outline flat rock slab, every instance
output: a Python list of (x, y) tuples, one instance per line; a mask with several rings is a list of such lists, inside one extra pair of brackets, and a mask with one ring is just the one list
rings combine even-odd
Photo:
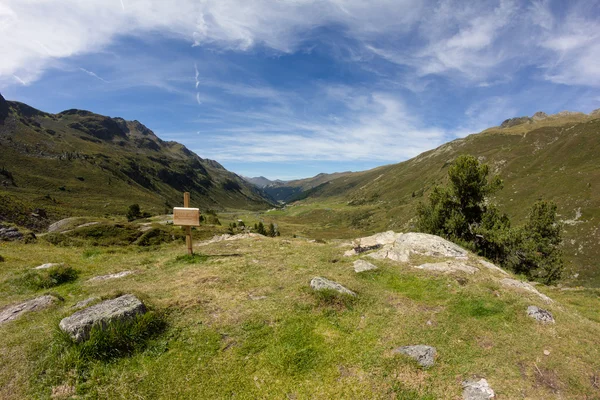
[(203, 242), (199, 242), (196, 246), (203, 246), (224, 241), (231, 241), (245, 239), (250, 238), (261, 239), (266, 237), (256, 233), (240, 233), (242, 234), (229, 235), (231, 234), (216, 235), (211, 239)]
[(107, 300), (95, 305), (76, 312), (70, 316), (63, 319), (59, 325), (60, 329), (69, 334), (74, 341), (79, 342), (88, 340), (91, 328), (98, 325), (102, 329), (106, 328), (111, 322), (132, 320), (136, 315), (147, 313), (146, 307), (138, 298), (131, 294), (127, 294), (114, 299)]
[(27, 312), (38, 311), (46, 308), (52, 305), (57, 299), (56, 297), (49, 295), (45, 295), (40, 297), (35, 298), (22, 303), (10, 306), (0, 311), (0, 324), (14, 320), (18, 318), (23, 314)]
[(423, 367), (428, 368), (434, 365), (435, 359), (437, 352), (435, 347), (424, 345), (413, 345), (411, 346), (404, 346), (394, 350), (394, 353), (398, 353), (406, 355), (416, 360), (419, 365)]
[(338, 283), (327, 279), (322, 277), (316, 277), (311, 280), (310, 285), (312, 289), (317, 291), (326, 290), (334, 290), (340, 293), (345, 294), (352, 296), (356, 296), (356, 293), (350, 290)]
[(87, 306), (91, 303), (100, 299), (97, 297), (91, 297), (89, 298), (88, 298), (79, 302), (72, 306), (72, 308), (77, 308), (75, 309), (83, 308)]
[(377, 266), (373, 265), (373, 264), (361, 259), (357, 260), (352, 264), (356, 273), (372, 270), (374, 270), (378, 269)]
[(543, 323), (555, 323), (553, 316), (549, 311), (545, 310), (533, 305), (527, 307), (527, 315)]
[(123, 278), (124, 277), (135, 273), (135, 271), (131, 271), (127, 270), (129, 271), (124, 271), (117, 273), (100, 276), (93, 277), (88, 280), (90, 282), (103, 281), (113, 279)]
[(495, 397), (495, 393), (490, 387), (486, 379), (482, 379), (476, 380), (470, 380), (462, 382), (463, 388), (463, 400), (487, 400)]
[(63, 263), (47, 263), (43, 264), (33, 268), (35, 270), (39, 270), (48, 269), (53, 267), (62, 266), (65, 264)]
[(547, 303), (553, 303), (553, 300), (547, 296), (541, 293), (536, 289), (529, 283), (520, 281), (513, 279), (507, 278), (501, 279), (501, 284), (506, 287), (520, 289), (535, 294), (541, 298), (541, 299)]
[(430, 271), (445, 272), (443, 273), (456, 272), (464, 272), (469, 274), (473, 274), (479, 271), (479, 269), (466, 264), (461, 262), (453, 261), (445, 261), (447, 262), (432, 263), (428, 263), (417, 266), (414, 267), (416, 268)]
[(508, 273), (501, 268), (492, 263), (485, 260), (481, 260), (480, 258), (479, 262), (481, 265), (491, 270), (494, 270), (499, 272), (503, 274), (504, 275), (508, 275)]
[(468, 259), (468, 252), (459, 246), (438, 236), (422, 233), (417, 233), (412, 232), (400, 235), (392, 245), (386, 245), (380, 250), (368, 256), (377, 259), (389, 259), (401, 262), (409, 262), (411, 254), (417, 254), (435, 257), (446, 258), (448, 257), (460, 259)]

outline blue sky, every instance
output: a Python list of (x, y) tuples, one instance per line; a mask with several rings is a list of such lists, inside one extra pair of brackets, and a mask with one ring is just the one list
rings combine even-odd
[(50, 113), (74, 107), (142, 122), (163, 139), (179, 141), (202, 157), (214, 159), (240, 175), (285, 179), (308, 177), (321, 172), (354, 171), (399, 162), (451, 140), (501, 123), (504, 119), (543, 111), (550, 113), (566, 110), (589, 112), (600, 107), (600, 1), (525, 1), (317, 0), (141, 0), (1, 0), (0, 7), (0, 91), (6, 99), (22, 101)]

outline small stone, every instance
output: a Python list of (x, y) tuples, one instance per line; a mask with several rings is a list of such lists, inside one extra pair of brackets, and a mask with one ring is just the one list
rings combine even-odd
[(70, 316), (63, 319), (59, 325), (60, 329), (67, 333), (77, 342), (81, 342), (88, 339), (92, 327), (97, 326), (104, 330), (112, 321), (124, 321), (132, 319), (137, 315), (146, 313), (146, 307), (138, 298), (131, 294), (127, 294), (114, 299), (107, 300), (95, 305), (76, 312)]
[(53, 267), (65, 265), (62, 263), (45, 263), (34, 268), (32, 269), (37, 270), (48, 269)]
[(544, 350), (543, 353), (545, 356), (549, 356), (550, 355), (550, 351), (548, 350)]
[(414, 345), (412, 346), (404, 346), (394, 350), (394, 353), (400, 353), (408, 356), (416, 360), (419, 365), (423, 367), (428, 368), (434, 365), (435, 357), (437, 353), (435, 347), (424, 345)]
[(527, 311), (527, 315), (543, 323), (555, 323), (555, 321), (552, 315), (549, 311), (542, 309), (536, 306), (530, 305), (532, 306), (528, 306)]
[(372, 270), (376, 270), (377, 266), (373, 265), (373, 264), (361, 259), (355, 261), (353, 265), (354, 269), (356, 273)]
[(130, 270), (126, 271), (123, 271), (118, 273), (105, 275), (101, 276), (97, 276), (89, 279), (88, 281), (92, 282), (97, 281), (101, 281), (120, 278), (136, 273), (133, 271), (128, 271)]
[(487, 400), (495, 397), (495, 393), (489, 386), (487, 380), (482, 378), (478, 380), (473, 380), (463, 381), (463, 400)]
[(19, 304), (12, 305), (0, 311), (0, 325), (6, 322), (14, 320), (18, 318), (23, 314), (27, 312), (38, 311), (42, 309), (46, 308), (52, 305), (57, 298), (53, 296), (49, 295), (43, 295), (45, 296), (38, 297)]
[(331, 289), (343, 294), (351, 295), (352, 296), (356, 296), (356, 293), (346, 288), (340, 284), (322, 277), (316, 277), (311, 280), (310, 285), (312, 289), (317, 291)]

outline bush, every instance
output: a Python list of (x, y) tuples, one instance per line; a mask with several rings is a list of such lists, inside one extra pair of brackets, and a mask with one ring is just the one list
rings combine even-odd
[(76, 280), (78, 276), (79, 272), (75, 269), (69, 266), (63, 265), (59, 265), (53, 267), (41, 270), (34, 270), (27, 272), (21, 281), (23, 285), (36, 290), (41, 289), (46, 289)]
[(132, 221), (141, 217), (141, 212), (139, 204), (133, 204), (129, 206), (129, 207), (126, 214), (127, 220), (131, 222)]

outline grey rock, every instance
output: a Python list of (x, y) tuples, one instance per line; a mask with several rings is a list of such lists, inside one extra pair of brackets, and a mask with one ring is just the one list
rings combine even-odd
[(530, 292), (537, 295), (544, 301), (548, 303), (553, 303), (553, 300), (547, 296), (541, 293), (536, 289), (530, 283), (508, 278), (505, 278), (500, 281), (505, 287), (514, 288)]
[(423, 367), (428, 368), (434, 365), (435, 359), (437, 352), (435, 347), (424, 345), (413, 345), (411, 346), (404, 346), (394, 350), (394, 353), (398, 353), (406, 355), (416, 360), (419, 365)]
[(60, 266), (65, 265), (62, 263), (47, 263), (43, 264), (33, 268), (34, 270), (38, 270), (47, 269), (58, 266)]
[(0, 325), (6, 322), (14, 320), (18, 318), (23, 314), (27, 312), (38, 311), (48, 307), (52, 305), (57, 299), (56, 297), (49, 295), (45, 295), (40, 297), (35, 298), (22, 303), (10, 306), (0, 311)]
[(369, 254), (368, 256), (376, 259), (389, 259), (401, 262), (409, 262), (411, 254), (416, 254), (442, 258), (447, 257), (459, 259), (468, 259), (468, 252), (459, 246), (438, 236), (422, 233), (411, 232), (400, 235), (392, 245), (386, 245), (380, 250), (374, 253)]
[(59, 325), (60, 329), (69, 334), (75, 341), (80, 342), (87, 340), (91, 331), (92, 327), (97, 326), (104, 330), (111, 322), (129, 320), (140, 314), (146, 313), (146, 307), (138, 298), (131, 294), (127, 294), (114, 299), (107, 300), (95, 305), (76, 312), (70, 316), (62, 319)]
[(0, 226), (0, 241), (10, 241), (19, 240), (23, 238), (23, 235), (17, 228), (13, 227), (8, 227)]
[(464, 263), (455, 261), (444, 261), (446, 262), (432, 263), (428, 263), (417, 266), (415, 268), (446, 273), (451, 272), (464, 272), (469, 274), (473, 274), (479, 271), (476, 267), (473, 267)]
[(317, 291), (331, 289), (343, 294), (351, 295), (352, 296), (356, 296), (356, 293), (346, 288), (340, 284), (322, 277), (316, 277), (311, 280), (310, 285), (312, 289)]
[(93, 282), (98, 281), (102, 281), (121, 278), (135, 273), (134, 271), (126, 270), (128, 271), (124, 271), (117, 273), (99, 276), (94, 277), (89, 279), (88, 281)]
[(357, 260), (352, 264), (356, 273), (372, 270), (374, 270), (378, 269), (377, 266), (373, 265), (373, 264), (361, 259)]
[(535, 121), (542, 120), (548, 118), (548, 116), (545, 112), (539, 111), (534, 114), (533, 113), (532, 119)]
[(499, 272), (503, 274), (504, 275), (508, 275), (508, 273), (501, 268), (490, 262), (485, 260), (480, 259), (479, 262), (481, 265), (491, 270), (494, 270)]
[(72, 308), (83, 308), (87, 306), (91, 303), (100, 299), (97, 297), (90, 297), (75, 304)]
[(533, 121), (531, 120), (533, 119), (526, 116), (522, 116), (524, 117), (518, 117), (507, 119), (501, 123), (500, 127), (503, 128), (513, 127), (514, 126), (519, 125)]
[(543, 323), (555, 323), (555, 321), (552, 315), (549, 311), (542, 309), (536, 306), (530, 305), (532, 306), (528, 306), (527, 311), (527, 315)]
[(495, 397), (495, 393), (490, 387), (486, 379), (482, 379), (476, 380), (477, 379), (464, 381), (462, 382), (463, 388), (463, 400), (487, 400)]

